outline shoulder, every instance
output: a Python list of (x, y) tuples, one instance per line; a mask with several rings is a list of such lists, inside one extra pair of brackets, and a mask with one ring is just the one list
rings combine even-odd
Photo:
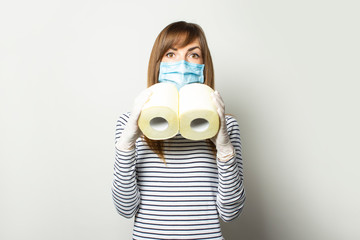
[(228, 115), (225, 115), (226, 124), (227, 126), (227, 130), (230, 135), (235, 135), (233, 134), (240, 135), (240, 131), (238, 122), (234, 116), (232, 115), (226, 114)]
[(117, 125), (126, 125), (126, 123), (127, 123), (130, 116), (130, 112), (127, 112), (122, 114), (118, 117), (117, 121)]
[(234, 116), (229, 114), (226, 114), (225, 117), (226, 123), (228, 128), (230, 128), (237, 127), (237, 129), (239, 125), (238, 122)]

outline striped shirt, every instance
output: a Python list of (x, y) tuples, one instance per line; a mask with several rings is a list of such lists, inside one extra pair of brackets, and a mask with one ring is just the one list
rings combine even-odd
[[(235, 149), (235, 156), (227, 162), (222, 162), (215, 158), (210, 144), (206, 141), (193, 141), (184, 138), (179, 134), (170, 139), (164, 140), (164, 153), (166, 164), (150, 149), (145, 140), (137, 138), (135, 150), (123, 151), (116, 148), (112, 194), (115, 206), (119, 214), (127, 218), (135, 217), (133, 232), (133, 239), (223, 239), (220, 227), (219, 217), (224, 221), (230, 221), (239, 215), (243, 207), (245, 199), (245, 193), (243, 183), (243, 168), (241, 150), (240, 132), (237, 121), (231, 116), (226, 116), (227, 127), (231, 142)], [(121, 136), (129, 117), (129, 113), (120, 116), (116, 124), (115, 144)]]

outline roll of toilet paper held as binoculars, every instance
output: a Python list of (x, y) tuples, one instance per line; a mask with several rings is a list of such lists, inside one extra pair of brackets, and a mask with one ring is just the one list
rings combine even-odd
[(186, 85), (178, 91), (174, 84), (170, 83), (158, 83), (150, 87), (153, 93), (148, 102), (144, 104), (138, 123), (139, 127), (145, 136), (153, 140), (161, 140), (171, 138), (180, 132), (183, 137), (192, 140), (201, 140), (211, 138), (215, 136), (219, 129), (219, 118), (216, 107), (212, 99), (211, 94), (214, 90), (205, 84), (195, 83)]

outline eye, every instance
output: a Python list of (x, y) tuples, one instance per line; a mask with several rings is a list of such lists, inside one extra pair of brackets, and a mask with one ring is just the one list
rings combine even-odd
[(166, 57), (170, 58), (175, 57), (175, 54), (172, 52), (168, 52), (166, 55)]
[(190, 53), (189, 57), (191, 58), (195, 58), (196, 59), (200, 58), (200, 55), (197, 53)]

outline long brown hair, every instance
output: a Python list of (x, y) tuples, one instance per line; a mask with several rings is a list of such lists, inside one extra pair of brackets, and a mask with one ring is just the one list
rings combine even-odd
[[(214, 89), (214, 73), (212, 60), (204, 32), (200, 26), (196, 24), (183, 21), (179, 21), (170, 24), (163, 29), (157, 37), (153, 46), (149, 61), (147, 85), (149, 87), (157, 83), (159, 73), (160, 63), (165, 53), (172, 47), (177, 46), (181, 48), (198, 39), (199, 40), (201, 52), (203, 57), (204, 69), (204, 83)], [(165, 162), (163, 150), (163, 141), (159, 140), (152, 140), (144, 136), (144, 138), (151, 149)], [(208, 139), (207, 141), (210, 145), (215, 155), (216, 153), (216, 149), (214, 144)]]

